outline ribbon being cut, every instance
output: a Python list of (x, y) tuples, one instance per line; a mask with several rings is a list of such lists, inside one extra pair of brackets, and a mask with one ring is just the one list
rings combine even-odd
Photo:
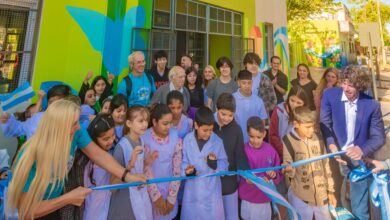
[[(273, 170), (278, 170), (286, 168), (286, 165), (279, 166), (249, 170), (228, 171), (218, 172), (212, 174), (193, 176), (189, 176), (166, 178), (151, 179), (144, 182), (136, 182), (92, 187), (91, 190), (108, 190), (121, 189), (148, 184), (190, 179), (199, 178), (205, 178), (214, 176), (238, 175), (250, 181), (254, 184), (269, 197), (272, 201), (274, 211), (278, 213), (275, 203), (287, 208), (291, 220), (300, 220), (301, 218), (297, 212), (285, 198), (277, 192), (276, 188), (272, 182), (266, 182), (263, 178), (255, 176), (254, 174)], [(386, 173), (374, 174), (370, 171), (369, 172), (363, 164), (361, 167), (351, 172), (350, 181), (357, 181), (367, 177), (373, 174), (374, 180), (371, 186), (370, 192), (372, 201), (373, 201), (374, 205), (381, 208), (382, 215), (382, 219), (390, 219), (390, 201), (388, 187), (388, 183), (389, 179)], [(347, 153), (344, 151), (340, 151), (338, 152), (332, 153), (308, 159), (302, 160), (289, 164), (292, 167), (297, 167), (317, 161)], [(354, 219), (352, 215), (344, 208), (338, 208), (330, 207), (330, 211), (336, 219)]]

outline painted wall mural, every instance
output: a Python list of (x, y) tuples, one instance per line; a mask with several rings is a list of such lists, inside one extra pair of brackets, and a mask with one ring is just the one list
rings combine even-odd
[[(134, 28), (143, 28), (145, 23), (146, 15), (144, 7), (140, 6), (130, 7), (125, 13), (121, 13), (124, 5), (126, 5), (126, 0), (109, 0), (108, 6), (114, 8), (114, 13), (108, 14), (107, 16), (98, 12), (89, 9), (70, 6), (66, 7), (69, 13), (78, 24), (88, 39), (92, 47), (102, 55), (102, 61), (104, 66), (107, 70), (115, 75), (119, 75), (123, 69), (128, 67), (128, 62), (127, 58), (131, 50), (131, 42), (134, 42), (142, 48), (146, 47), (146, 39), (143, 39), (142, 36), (136, 33), (132, 36), (131, 30)], [(137, 39), (132, 39), (134, 37)]]
[(309, 66), (316, 67), (342, 67), (341, 59), (341, 55), (340, 40), (337, 34), (333, 32), (327, 32), (310, 37), (305, 44), (304, 52)]

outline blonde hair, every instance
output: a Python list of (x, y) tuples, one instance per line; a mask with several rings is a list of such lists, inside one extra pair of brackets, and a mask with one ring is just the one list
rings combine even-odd
[(216, 73), (214, 68), (212, 67), (214, 66), (208, 65), (203, 69), (206, 70), (204, 69), (209, 68), (213, 74), (213, 79), (211, 80), (206, 80), (204, 76), (204, 74), (203, 72), (204, 86), (207, 88), (209, 82), (210, 82), (214, 79), (216, 78)]
[(134, 63), (134, 59), (137, 55), (138, 56), (142, 55), (144, 58), (144, 53), (141, 51), (135, 51), (131, 53), (128, 57), (128, 63), (129, 61), (130, 65), (133, 65)]
[(299, 123), (315, 123), (316, 121), (316, 116), (315, 112), (310, 110), (308, 107), (304, 106), (299, 106), (301, 107), (296, 107), (293, 111), (293, 121), (295, 121)]
[(179, 75), (180, 72), (178, 71), (182, 71), (183, 75), (185, 75), (185, 71), (184, 68), (183, 68), (180, 66), (173, 66), (170, 70), (168, 74), (169, 80), (170, 81), (175, 77)]
[[(326, 89), (327, 85), (326, 77), (328, 73), (332, 72), (333, 73), (336, 75), (337, 79), (339, 79), (339, 70), (335, 68), (329, 68), (325, 70), (317, 87), (314, 93), (318, 96), (321, 97), (324, 90)], [(337, 86), (337, 82), (335, 86), (334, 84), (334, 87)]]
[[(20, 219), (34, 218), (33, 212), (42, 200), (47, 189), (51, 182), (50, 193), (54, 191), (56, 183), (64, 182), (68, 171), (67, 167), (70, 156), (71, 140), (70, 134), (76, 119), (78, 119), (80, 112), (80, 108), (75, 103), (65, 100), (58, 100), (50, 105), (39, 123), (35, 134), (22, 146), (19, 157), (16, 164), (13, 169), (14, 175), (9, 187), (7, 201), (7, 213), (13, 213), (17, 208)], [(33, 166), (36, 167), (35, 175), (30, 185), (27, 193), (22, 192)], [(20, 199), (24, 196), (23, 200)]]

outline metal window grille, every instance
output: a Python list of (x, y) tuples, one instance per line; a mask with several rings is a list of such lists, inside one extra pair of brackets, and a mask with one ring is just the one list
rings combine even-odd
[(36, 40), (39, 29), (39, 23), (41, 0), (3, 0), (0, 4), (0, 93), (6, 93), (11, 92), (21, 84), (27, 81), (31, 81), (33, 73), (35, 54)]

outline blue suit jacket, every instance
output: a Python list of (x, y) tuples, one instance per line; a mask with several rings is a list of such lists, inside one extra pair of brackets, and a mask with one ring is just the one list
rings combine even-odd
[[(384, 124), (379, 103), (370, 97), (363, 93), (360, 93), (357, 103), (357, 113), (354, 136), (355, 134), (354, 144), (361, 148), (365, 157), (370, 155), (382, 147), (385, 141)], [(347, 142), (347, 134), (345, 110), (345, 103), (341, 99), (343, 91), (342, 88), (331, 88), (326, 90), (325, 90), (321, 101), (320, 122), (322, 132), (327, 146), (334, 144), (340, 148)]]

